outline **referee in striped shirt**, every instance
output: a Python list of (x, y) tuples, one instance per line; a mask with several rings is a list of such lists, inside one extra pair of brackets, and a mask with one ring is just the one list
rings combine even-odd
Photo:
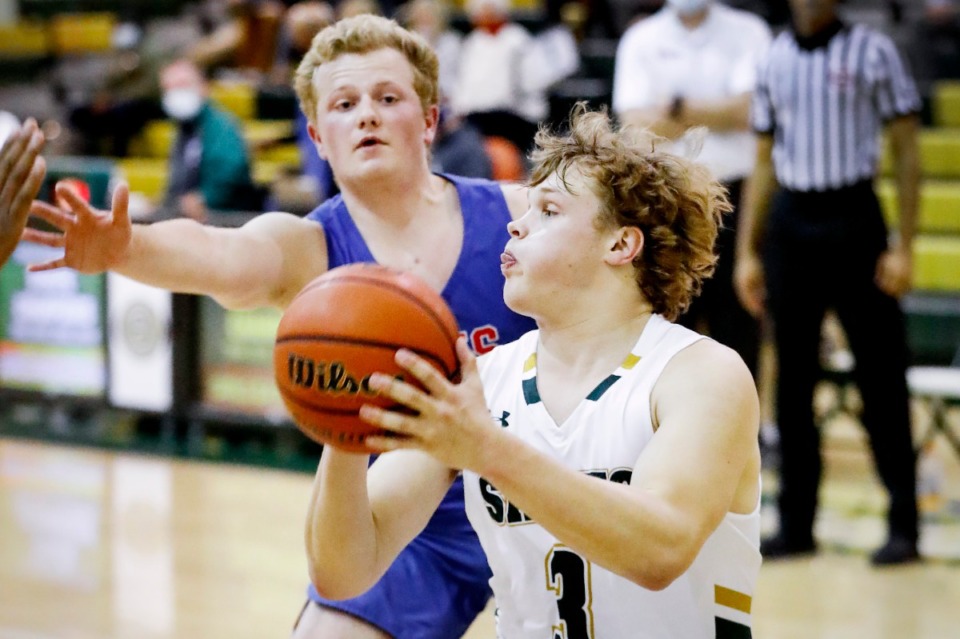
[[(819, 348), (822, 321), (828, 308), (834, 309), (843, 326), (856, 362), (855, 378), (863, 400), (862, 417), (878, 472), (890, 496), (887, 542), (871, 556), (874, 565), (898, 564), (917, 560), (918, 525), (915, 470), (905, 372), (908, 361), (904, 319), (897, 299), (910, 287), (912, 267), (911, 246), (916, 223), (919, 177), (917, 142), (919, 95), (890, 38), (861, 25), (845, 25), (836, 14), (837, 0), (790, 0), (794, 28), (776, 38), (760, 71), (753, 103), (752, 124), (759, 137), (755, 172), (749, 179), (740, 222), (735, 280), (743, 305), (757, 316), (768, 310), (778, 351), (777, 414), (781, 453), (778, 535), (764, 541), (761, 550), (768, 559), (809, 554), (816, 550), (813, 532), (822, 464), (813, 411), (813, 389), (820, 377)], [(894, 151), (900, 210), (899, 236), (890, 240), (872, 184), (878, 162), (879, 133), (885, 124)]]

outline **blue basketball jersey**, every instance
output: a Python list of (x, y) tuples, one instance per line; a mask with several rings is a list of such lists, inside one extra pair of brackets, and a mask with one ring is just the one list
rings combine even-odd
[[(503, 276), (500, 270), (500, 256), (509, 238), (507, 224), (512, 220), (501, 188), (497, 183), (485, 180), (442, 175), (456, 187), (462, 211), (464, 236), (460, 255), (450, 278), (442, 292), (471, 348), (477, 354), (485, 353), (498, 344), (508, 343), (536, 327), (532, 319), (515, 314), (503, 301)], [(465, 514), (462, 480), (458, 478), (423, 532), (401, 555), (424, 551), (444, 558), (443, 571), (448, 579), (472, 582), (476, 580), (479, 588), (486, 589), (490, 574), (484, 554)], [(340, 195), (324, 202), (306, 217), (323, 225), (328, 249), (328, 265), (330, 269), (347, 264), (376, 261), (348, 211)], [(310, 599), (359, 615), (398, 637), (409, 634), (412, 629), (390, 628), (391, 619), (369, 619), (362, 609), (353, 608), (346, 602), (326, 602), (310, 587)], [(428, 612), (423, 620), (438, 625), (444, 622), (440, 619), (429, 620)], [(390, 607), (414, 603), (389, 601)], [(389, 571), (376, 589), (392, 578)], [(414, 631), (413, 636), (428, 636)], [(421, 601), (415, 605), (430, 605)]]

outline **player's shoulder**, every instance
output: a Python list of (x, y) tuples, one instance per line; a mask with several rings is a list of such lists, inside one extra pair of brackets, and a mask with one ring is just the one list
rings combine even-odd
[(705, 390), (723, 388), (733, 393), (752, 392), (755, 387), (752, 375), (740, 355), (730, 348), (708, 337), (704, 337), (693, 341), (674, 356), (664, 369), (663, 378), (667, 380), (673, 380), (684, 387), (686, 392), (695, 389)]
[(322, 224), (334, 214), (341, 207), (342, 201), (342, 196), (338, 194), (325, 200), (306, 215), (303, 219)]

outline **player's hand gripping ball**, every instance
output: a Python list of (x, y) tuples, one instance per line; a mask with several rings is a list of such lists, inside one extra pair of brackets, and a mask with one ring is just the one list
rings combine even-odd
[(368, 435), (383, 434), (382, 430), (360, 420), (358, 412), (363, 403), (394, 409), (392, 401), (371, 391), (368, 386), (371, 373), (380, 372), (396, 376), (416, 385), (421, 386), (393, 361), (399, 348), (409, 349), (432, 363), (449, 379), (455, 379), (460, 371), (455, 348), (458, 332), (456, 320), (440, 295), (416, 276), (373, 264), (353, 264), (334, 269), (315, 279), (300, 292), (285, 311), (279, 324), (274, 351), (275, 378), (286, 407), (302, 432), (319, 443), (355, 452), (369, 452), (364, 443)]

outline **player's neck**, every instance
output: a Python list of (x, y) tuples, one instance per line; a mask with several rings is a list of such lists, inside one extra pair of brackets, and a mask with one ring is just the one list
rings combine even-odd
[(390, 179), (376, 179), (350, 184), (342, 184), (342, 195), (348, 210), (358, 222), (366, 218), (374, 218), (383, 224), (405, 224), (415, 217), (429, 214), (443, 200), (445, 180), (433, 175), (427, 171), (418, 171)]
[[(585, 371), (596, 368), (608, 372), (611, 366), (615, 368), (633, 347), (652, 316), (651, 307), (647, 303), (622, 306), (612, 309), (608, 306), (594, 306), (592, 311), (583, 313), (578, 317), (575, 310), (564, 320), (553, 322), (538, 319), (540, 330), (540, 347), (538, 351), (538, 367), (543, 357), (571, 370)], [(604, 312), (597, 313), (596, 308), (605, 308)]]

